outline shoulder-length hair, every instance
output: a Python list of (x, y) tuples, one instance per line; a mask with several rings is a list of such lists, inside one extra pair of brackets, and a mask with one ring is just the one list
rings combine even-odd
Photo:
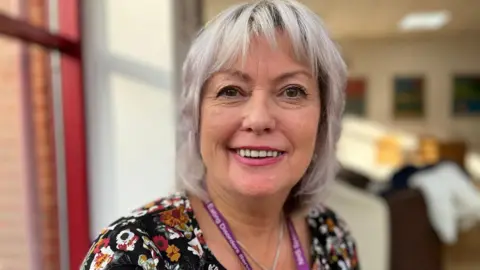
[(344, 104), (344, 90), (346, 78), (346, 66), (335, 44), (330, 38), (320, 18), (305, 6), (293, 0), (263, 0), (234, 6), (224, 11), (208, 23), (198, 34), (190, 48), (183, 66), (183, 89), (179, 106), (177, 169), (177, 187), (204, 199), (207, 195), (203, 183), (205, 171), (199, 149), (199, 130), (202, 89), (206, 81), (216, 72), (233, 64), (235, 59), (246, 54), (252, 35), (264, 35), (275, 47), (276, 31), (282, 31), (288, 34), (295, 56), (309, 65), (318, 79), (320, 88), (321, 112), (316, 144), (311, 164), (299, 182), (292, 190), (286, 206), (293, 212), (308, 210), (321, 202), (326, 185), (335, 178), (339, 166), (336, 157), (336, 144), (339, 138), (341, 129), (341, 120)]

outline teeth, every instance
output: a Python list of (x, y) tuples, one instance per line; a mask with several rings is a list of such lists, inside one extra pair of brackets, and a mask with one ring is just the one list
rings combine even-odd
[(276, 157), (282, 154), (278, 151), (273, 151), (269, 150), (269, 151), (264, 150), (260, 150), (242, 149), (238, 149), (237, 152), (237, 154), (243, 157), (252, 158), (257, 158)]

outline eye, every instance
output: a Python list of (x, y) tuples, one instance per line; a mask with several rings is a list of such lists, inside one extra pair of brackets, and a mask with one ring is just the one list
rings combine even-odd
[(241, 94), (239, 88), (234, 86), (227, 86), (223, 88), (218, 92), (217, 97), (225, 97), (230, 98), (235, 97)]
[(286, 97), (291, 99), (303, 97), (307, 95), (306, 92), (305, 88), (304, 88), (300, 86), (292, 85), (284, 88), (281, 94)]

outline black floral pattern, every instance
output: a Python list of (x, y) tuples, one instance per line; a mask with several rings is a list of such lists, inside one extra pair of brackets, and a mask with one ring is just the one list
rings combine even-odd
[[(200, 228), (196, 220), (188, 198), (182, 193), (177, 193), (170, 196), (151, 203), (133, 212), (130, 216), (119, 219), (103, 230), (93, 243), (82, 264), (81, 270), (114, 270), (118, 269), (133, 270), (157, 270), (161, 269), (176, 270), (221, 270), (225, 269), (215, 258), (205, 242)], [(321, 269), (330, 270), (336, 269), (349, 270), (359, 270), (359, 266), (355, 244), (346, 227), (345, 223), (330, 210), (323, 207), (319, 207), (310, 212), (308, 219), (312, 236), (311, 253), (313, 270)]]

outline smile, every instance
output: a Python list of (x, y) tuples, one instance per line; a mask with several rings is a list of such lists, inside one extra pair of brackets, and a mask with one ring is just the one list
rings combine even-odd
[(238, 155), (242, 156), (240, 157), (251, 158), (260, 158), (277, 157), (283, 154), (283, 152), (282, 151), (270, 150), (264, 150), (244, 149), (237, 149), (236, 151)]
[(274, 164), (279, 162), (283, 159), (287, 152), (281, 150), (264, 147), (260, 148), (247, 147), (241, 148), (231, 149), (231, 152), (237, 161), (244, 165), (251, 166), (266, 166)]

